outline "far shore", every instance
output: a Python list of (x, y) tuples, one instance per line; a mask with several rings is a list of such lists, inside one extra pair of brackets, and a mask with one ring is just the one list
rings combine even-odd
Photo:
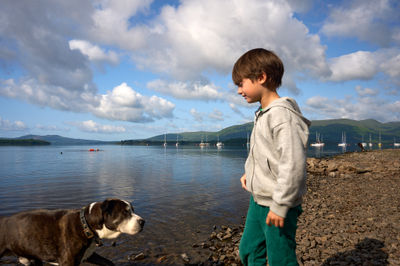
[(47, 141), (40, 140), (34, 139), (1, 139), (0, 137), (0, 146), (36, 146), (51, 145), (51, 143)]

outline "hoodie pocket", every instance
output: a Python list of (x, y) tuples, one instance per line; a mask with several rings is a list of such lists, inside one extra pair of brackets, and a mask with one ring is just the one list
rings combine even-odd
[(269, 160), (267, 158), (266, 161), (267, 168), (266, 172), (267, 170), (267, 175), (272, 179), (275, 181), (276, 181), (276, 177), (275, 176), (272, 172)]
[(255, 173), (253, 181), (253, 189), (252, 189), (255, 194), (258, 195), (266, 197), (272, 197), (276, 182), (269, 165), (269, 163), (267, 159), (263, 159), (262, 162), (260, 160), (259, 162), (256, 166)]

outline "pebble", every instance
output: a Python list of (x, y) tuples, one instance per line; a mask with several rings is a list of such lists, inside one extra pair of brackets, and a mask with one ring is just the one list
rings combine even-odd
[(142, 252), (138, 254), (137, 255), (133, 254), (129, 256), (128, 255), (128, 260), (132, 261), (136, 261), (145, 259), (146, 257), (144, 253)]
[(189, 263), (190, 259), (188, 255), (185, 253), (181, 254), (181, 256), (182, 260), (186, 263)]

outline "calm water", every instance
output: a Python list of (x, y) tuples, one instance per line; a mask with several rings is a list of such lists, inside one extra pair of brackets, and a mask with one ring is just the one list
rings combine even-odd
[[(247, 151), (240, 149), (208, 149), (167, 147), (115, 146), (98, 146), (100, 152), (87, 152), (90, 147), (80, 146), (14, 147), (0, 147), (0, 215), (8, 215), (19, 211), (38, 208), (79, 208), (95, 201), (101, 201), (108, 197), (117, 197), (132, 201), (136, 212), (146, 220), (145, 230), (135, 237), (122, 237), (119, 245), (133, 246), (131, 249), (125, 248), (129, 253), (137, 249), (142, 250), (147, 248), (160, 253), (179, 252), (212, 232), (213, 225), (239, 223), (246, 212), (249, 195), (241, 189), (239, 179), (242, 174)], [(117, 253), (107, 257), (126, 257), (126, 254)]]
[[(107, 251), (109, 258), (126, 258), (127, 254), (147, 249), (154, 253), (165, 254), (184, 251), (188, 247), (209, 235), (214, 225), (233, 224), (242, 222), (247, 210), (249, 195), (240, 187), (240, 179), (247, 154), (247, 149), (233, 149), (225, 148), (218, 150), (214, 148), (202, 149), (195, 147), (170, 147), (116, 146), (108, 145), (95, 147), (77, 146), (15, 147), (0, 147), (0, 215), (7, 215), (24, 210), (40, 208), (79, 208), (95, 201), (101, 201), (108, 197), (119, 197), (134, 202), (135, 211), (146, 220), (145, 230), (135, 237), (123, 236), (118, 241), (121, 248)], [(341, 152), (337, 149), (317, 150), (310, 148), (309, 156), (318, 156)], [(99, 152), (88, 152), (89, 148), (100, 148)]]

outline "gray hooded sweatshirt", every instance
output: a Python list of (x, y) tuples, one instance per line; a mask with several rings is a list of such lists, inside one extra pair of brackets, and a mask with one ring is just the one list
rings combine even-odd
[(268, 206), (273, 213), (285, 218), (289, 209), (302, 203), (302, 197), (306, 191), (306, 154), (309, 131), (310, 121), (303, 117), (299, 108), (295, 100), (287, 97), (283, 97), (274, 101), (264, 110), (259, 109), (256, 113), (253, 130), (251, 136), (249, 154), (245, 164), (246, 184), (248, 191), (251, 192), (256, 203), (263, 206)]

